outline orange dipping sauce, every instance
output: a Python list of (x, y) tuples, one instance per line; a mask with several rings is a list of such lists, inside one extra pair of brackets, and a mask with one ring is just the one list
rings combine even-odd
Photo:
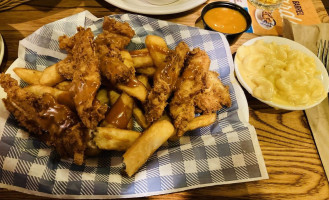
[(217, 7), (219, 8), (215, 8), (208, 10), (204, 16), (204, 20), (207, 25), (214, 30), (224, 33), (232, 34), (241, 32), (245, 30), (247, 26), (247, 23), (245, 18), (239, 11), (232, 9), (224, 7)]

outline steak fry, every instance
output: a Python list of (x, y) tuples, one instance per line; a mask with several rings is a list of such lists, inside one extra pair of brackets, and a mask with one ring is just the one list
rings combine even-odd
[(186, 132), (185, 130), (188, 124), (195, 116), (195, 107), (194, 100), (195, 96), (202, 92), (205, 87), (206, 75), (210, 65), (210, 60), (207, 54), (203, 51), (198, 48), (192, 51), (189, 56), (187, 61), (187, 66), (184, 71), (178, 82), (177, 87), (173, 97), (170, 103), (170, 113), (172, 118), (174, 122), (174, 125), (177, 130), (177, 135), (182, 136)]
[(54, 146), (56, 150), (60, 155), (62, 157), (74, 157), (74, 162), (79, 165), (83, 164), (84, 153), (88, 139), (87, 129), (78, 121), (78, 116), (67, 107), (57, 103), (53, 96), (47, 93), (40, 97), (37, 96), (20, 88), (16, 80), (10, 77), (10, 75), (1, 73), (0, 76), (0, 84), (4, 89), (7, 94), (7, 98), (2, 99), (8, 111), (11, 112), (18, 121), (21, 126), (25, 127), (28, 131), (33, 133), (44, 141), (47, 145)]
[(154, 76), (154, 85), (147, 98), (146, 105), (145, 103), (146, 119), (151, 122), (158, 120), (162, 115), (165, 108), (167, 104), (167, 100), (174, 88), (177, 80), (184, 65), (185, 60), (189, 51), (189, 48), (187, 44), (183, 42), (180, 42), (175, 49), (175, 50), (170, 52), (166, 58), (163, 66), (158, 68)]

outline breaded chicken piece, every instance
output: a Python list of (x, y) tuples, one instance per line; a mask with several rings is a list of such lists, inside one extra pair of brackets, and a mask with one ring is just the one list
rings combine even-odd
[(84, 159), (84, 153), (88, 139), (87, 129), (83, 125), (78, 119), (78, 116), (66, 106), (57, 103), (53, 96), (47, 93), (40, 97), (37, 96), (20, 88), (16, 80), (10, 77), (10, 75), (1, 73), (0, 76), (0, 84), (4, 89), (7, 94), (7, 98), (2, 99), (8, 111), (12, 113), (19, 123), (22, 126), (43, 140), (47, 145), (54, 146), (57, 152), (63, 157), (73, 157), (76, 164), (81, 165)]
[(57, 69), (59, 73), (60, 74), (64, 77), (69, 80), (72, 80), (73, 78), (74, 71), (75, 71), (77, 67), (76, 64), (73, 59), (72, 50), (77, 41), (78, 37), (77, 33), (75, 36), (69, 37), (66, 35), (60, 36), (58, 40), (59, 40), (59, 45), (60, 49), (63, 49), (67, 51), (67, 53), (68, 53), (66, 58), (62, 60), (57, 63)]
[(209, 69), (210, 64), (210, 60), (207, 54), (203, 51), (198, 48), (191, 51), (187, 61), (187, 66), (179, 80), (179, 84), (177, 84), (177, 88), (172, 99), (170, 103), (170, 114), (174, 122), (174, 125), (177, 130), (177, 135), (182, 136), (186, 132), (185, 130), (187, 125), (195, 116), (195, 107), (194, 100), (195, 96), (202, 92), (205, 87), (206, 76)]
[(189, 48), (187, 44), (181, 41), (177, 46), (174, 51), (169, 52), (168, 56), (166, 57), (164, 65), (158, 68), (154, 76), (153, 81), (154, 81), (152, 89), (148, 95), (147, 100), (145, 104), (146, 118), (148, 122), (152, 122), (158, 120), (162, 115), (165, 108), (167, 104), (167, 100), (171, 94), (175, 86), (177, 80), (179, 76), (184, 65), (185, 60), (189, 51)]
[[(135, 34), (134, 30), (130, 27), (128, 23), (123, 23), (119, 22), (114, 19), (108, 17), (104, 17), (103, 28), (103, 32), (97, 36), (97, 37), (94, 41), (96, 49), (97, 55), (100, 61), (100, 68), (101, 74), (105, 77), (110, 81), (112, 85), (116, 85), (118, 83), (124, 83), (128, 82), (128, 80), (133, 78), (135, 73), (134, 68), (130, 68), (126, 66), (120, 52), (122, 50), (129, 44), (131, 39)], [(59, 45), (61, 49), (65, 49), (68, 53), (68, 57), (58, 63), (58, 70), (60, 74), (69, 80), (73, 80), (73, 74), (77, 67), (75, 62), (73, 62), (72, 56), (72, 50), (79, 39), (78, 34), (70, 38), (65, 35), (59, 38)]]
[(73, 79), (73, 75), (76, 68), (76, 65), (74, 64), (72, 54), (68, 54), (68, 56), (64, 59), (58, 62), (57, 65), (57, 69), (60, 75), (61, 74), (65, 79), (69, 80), (71, 80)]
[(103, 32), (96, 37), (95, 42), (97, 48), (97, 52), (100, 59), (100, 69), (103, 76), (105, 76), (114, 86), (118, 83), (125, 83), (129, 80), (133, 78), (135, 73), (134, 68), (130, 68), (125, 65), (122, 56), (121, 58), (120, 50), (122, 50), (130, 43), (131, 39), (135, 34), (134, 30), (130, 27), (128, 23), (123, 23), (119, 22), (114, 19), (108, 17), (104, 17), (103, 28)]
[(98, 44), (97, 46), (97, 50), (100, 61), (100, 68), (101, 74), (105, 77), (110, 81), (112, 85), (116, 85), (118, 83), (125, 83), (127, 82), (134, 77), (135, 72), (134, 68), (130, 68), (124, 64), (124, 61), (119, 50), (117, 49), (109, 49), (106, 45), (102, 44)]
[[(71, 50), (72, 55), (72, 59), (76, 67), (73, 74), (72, 86), (70, 89), (73, 95), (73, 98), (77, 112), (81, 120), (86, 127), (92, 129), (96, 128), (99, 122), (105, 117), (105, 113), (107, 110), (107, 106), (102, 104), (95, 98), (97, 91), (101, 84), (101, 80), (99, 68), (99, 60), (95, 50), (95, 45), (93, 41), (94, 36), (90, 28), (86, 29), (79, 27), (77, 32), (72, 38), (74, 41), (74, 45)], [(66, 42), (69, 44), (71, 42)]]
[(108, 46), (112, 46), (112, 48), (118, 48), (119, 50), (123, 50), (130, 42), (132, 38), (135, 34), (135, 32), (130, 26), (127, 22), (121, 23), (123, 22), (116, 21), (115, 19), (107, 17), (104, 17), (103, 27), (103, 31), (104, 32), (99, 35), (98, 35), (97, 39), (102, 40), (104, 41), (102, 42), (108, 45)]
[(229, 107), (231, 106), (231, 101), (230, 97), (229, 88), (228, 86), (224, 86), (221, 81), (218, 77), (220, 75), (216, 72), (210, 71), (207, 72), (205, 84), (206, 88), (199, 94), (195, 97), (194, 101), (197, 108), (200, 109), (203, 114), (208, 114), (216, 111), (221, 109), (223, 105), (224, 106)]

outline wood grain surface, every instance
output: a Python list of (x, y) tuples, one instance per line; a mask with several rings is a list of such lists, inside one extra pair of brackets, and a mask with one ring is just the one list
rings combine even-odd
[[(290, 111), (276, 110), (264, 104), (250, 96), (245, 92), (249, 103), (250, 119), (250, 123), (255, 126), (262, 151), (269, 175), (269, 179), (260, 181), (202, 188), (171, 194), (155, 196), (140, 199), (225, 199), (276, 200), (320, 200), (329, 199), (329, 186), (315, 145), (306, 119), (303, 111)], [(75, 14), (84, 10), (88, 10), (97, 17), (119, 13), (126, 13), (126, 12), (111, 5), (102, 0), (46, 0), (34, 0), (4, 12), (0, 12), (0, 32), (4, 38), (6, 47), (4, 60), (1, 66), (2, 71), (7, 69), (17, 57), (18, 42), (42, 26), (53, 21)], [(202, 9), (205, 4), (186, 12), (178, 14), (163, 16), (150, 16), (152, 17), (177, 23), (194, 26), (198, 20)], [(49, 198), (38, 197), (4, 189), (0, 189), (0, 199), (31, 199), (40, 200)], [(318, 14), (322, 22), (329, 22), (329, 17), (321, 1), (322, 0), (313, 0), (315, 6)], [(257, 36), (253, 34), (243, 34), (241, 38), (231, 47), (232, 53), (245, 41)]]

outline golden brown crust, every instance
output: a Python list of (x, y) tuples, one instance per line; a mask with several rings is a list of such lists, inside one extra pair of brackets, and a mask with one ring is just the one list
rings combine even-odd
[(203, 93), (198, 94), (195, 99), (195, 103), (198, 109), (199, 108), (203, 113), (204, 114), (208, 114), (216, 111), (221, 109), (223, 105), (224, 106), (230, 107), (231, 105), (231, 101), (230, 97), (229, 88), (228, 86), (224, 86), (221, 81), (218, 77), (220, 75), (216, 72), (210, 71), (207, 73), (205, 85), (206, 83), (206, 89), (201, 92)]
[(68, 54), (68, 56), (64, 59), (60, 61), (57, 63), (57, 67), (58, 73), (64, 77), (64, 78), (68, 80), (72, 80), (73, 79), (73, 75), (76, 68), (76, 66), (73, 61), (72, 54)]
[(90, 28), (86, 29), (78, 26), (78, 33), (73, 36), (75, 43), (71, 51), (72, 55), (73, 61), (77, 67), (73, 75), (72, 86), (70, 90), (73, 94), (73, 97), (77, 112), (80, 118), (83, 123), (87, 128), (94, 129), (102, 119), (104, 119), (107, 108), (106, 106), (101, 104), (96, 98), (96, 93), (101, 84), (101, 80), (99, 68), (99, 60), (96, 53), (95, 49), (95, 45), (93, 41), (94, 36)]
[(88, 139), (87, 129), (78, 121), (78, 116), (67, 107), (57, 103), (54, 97), (47, 93), (40, 97), (24, 90), (19, 87), (17, 81), (11, 78), (10, 75), (1, 73), (0, 76), (0, 84), (4, 89), (7, 94), (7, 98), (4, 98), (3, 101), (8, 111), (12, 113), (21, 126), (25, 127), (29, 132), (33, 133), (49, 145), (54, 146), (57, 152), (63, 157), (74, 157), (74, 163), (81, 165), (83, 162), (83, 157)]
[(135, 34), (135, 33), (129, 25), (128, 23), (122, 23), (108, 17), (104, 17), (103, 28), (103, 32), (96, 37), (95, 42), (97, 48), (97, 52), (100, 59), (100, 66), (101, 74), (106, 77), (110, 81), (112, 85), (116, 85), (118, 83), (126, 83), (129, 79), (133, 78), (135, 73), (134, 68), (130, 68), (126, 66), (120, 52), (122, 50), (130, 43), (131, 39)]
[(170, 114), (173, 119), (175, 128), (178, 129), (177, 135), (181, 136), (185, 131), (188, 124), (195, 116), (195, 107), (194, 100), (195, 96), (202, 92), (205, 87), (206, 74), (209, 68), (210, 64), (210, 60), (207, 54), (203, 51), (197, 48), (192, 51), (189, 56), (187, 62), (188, 64), (181, 76), (176, 90), (172, 99), (170, 103)]
[(186, 43), (180, 42), (177, 46), (175, 50), (170, 52), (167, 57), (163, 66), (158, 68), (154, 76), (154, 86), (148, 95), (146, 105), (145, 103), (146, 118), (148, 122), (152, 122), (158, 120), (161, 116), (167, 104), (167, 100), (171, 94), (171, 93), (175, 87), (176, 82), (184, 65), (185, 60), (189, 51), (189, 48)]
[[(122, 49), (130, 42), (131, 38), (135, 35), (135, 31), (131, 28), (129, 24), (126, 22), (123, 23), (115, 20), (115, 19), (107, 17), (104, 17), (103, 28), (103, 32), (108, 33), (119, 35), (121, 38), (121, 39), (113, 41), (111, 38), (115, 36), (111, 35), (106, 38), (110, 38), (114, 43), (118, 42), (122, 42), (122, 44), (125, 45), (121, 48), (118, 47), (116, 48)], [(122, 40), (125, 40), (125, 42), (120, 41)]]

